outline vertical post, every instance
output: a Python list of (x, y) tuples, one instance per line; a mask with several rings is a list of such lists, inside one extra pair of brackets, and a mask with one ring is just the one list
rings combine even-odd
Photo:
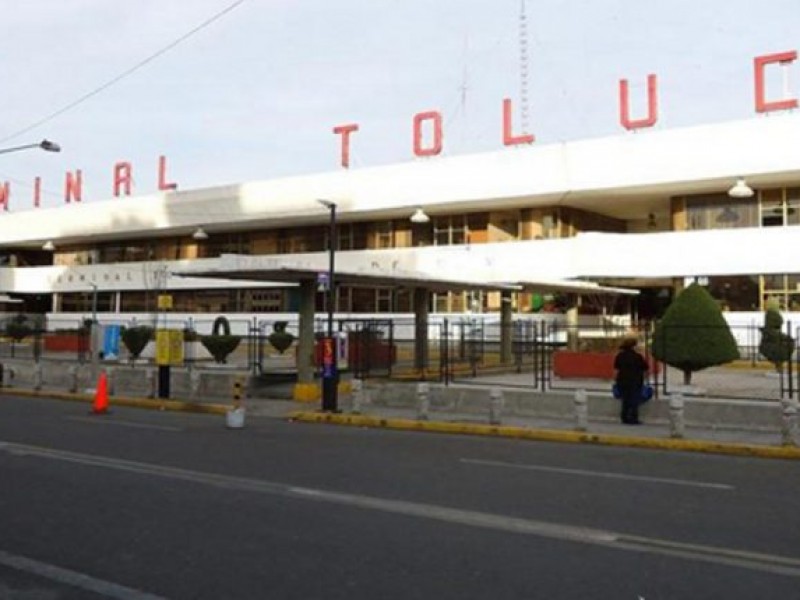
[(798, 411), (797, 402), (791, 397), (781, 398), (782, 415), (781, 435), (782, 433), (782, 444), (786, 446), (796, 446), (800, 442), (798, 439)]
[(490, 391), (489, 421), (491, 425), (500, 425), (502, 421), (502, 414), (504, 406), (504, 400), (503, 391), (498, 388), (492, 388)]
[(684, 399), (682, 395), (678, 393), (670, 395), (669, 402), (670, 437), (675, 438), (683, 438), (685, 435), (684, 408)]
[(588, 430), (588, 399), (586, 389), (577, 389), (574, 397), (575, 419), (575, 430), (584, 432)]
[(501, 293), (500, 348), (500, 360), (501, 364), (506, 365), (510, 363), (512, 359), (512, 342), (513, 334), (512, 303), (512, 293), (506, 290)]
[(97, 315), (97, 302), (98, 286), (94, 283), (89, 283), (92, 287), (92, 298), (91, 307), (92, 315), (90, 331), (89, 350), (90, 350), (91, 380), (96, 383), (99, 373), (99, 367), (98, 363), (99, 355), (99, 348), (100, 344), (98, 339), (99, 333)]
[(322, 365), (322, 411), (327, 412), (338, 412), (338, 380), (336, 339), (334, 335), (333, 325), (335, 305), (335, 255), (337, 242), (336, 231), (336, 204), (328, 200), (318, 200), (322, 205), (329, 209), (330, 213), (329, 236), (329, 257), (327, 303), (327, 338), (323, 340)]
[(419, 382), (417, 385), (416, 396), (417, 394), (417, 420), (428, 420), (429, 416), (429, 410), (430, 406), (429, 395), (430, 388), (428, 383), (424, 382)]

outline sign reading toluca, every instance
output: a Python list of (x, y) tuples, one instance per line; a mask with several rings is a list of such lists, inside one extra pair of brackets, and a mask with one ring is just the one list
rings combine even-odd
[[(116, 198), (123, 194), (129, 197), (132, 193), (133, 175), (132, 163), (125, 161), (116, 162), (113, 168), (113, 177), (112, 184), (113, 194)], [(82, 202), (83, 176), (81, 169), (65, 173), (64, 194), (64, 203)], [(157, 177), (159, 191), (173, 191), (177, 189), (177, 184), (167, 181), (167, 159), (163, 155), (158, 158)], [(11, 184), (7, 181), (0, 186), (0, 203), (5, 211), (9, 211), (9, 203), (11, 195)], [(35, 177), (33, 188), (33, 208), (39, 208), (41, 200), (41, 177)]]
[[(765, 68), (771, 64), (778, 64), (785, 67), (797, 59), (797, 51), (790, 51), (754, 57), (755, 112), (759, 113), (798, 108), (797, 98), (784, 98), (780, 100), (767, 100), (765, 84)], [(412, 150), (415, 157), (426, 157), (439, 155), (443, 148), (443, 118), (440, 111), (431, 110), (414, 114), (412, 122)], [(627, 79), (620, 79), (619, 84), (619, 122), (626, 130), (634, 130), (654, 126), (658, 119), (657, 75), (650, 73), (647, 77), (647, 115), (641, 118), (632, 118), (630, 114), (629, 88)], [(514, 135), (512, 120), (513, 107), (511, 99), (505, 98), (502, 104), (502, 141), (505, 146), (534, 143), (535, 139), (534, 135), (527, 133)], [(340, 166), (349, 169), (351, 136), (360, 129), (357, 122), (334, 126), (333, 133), (340, 136)], [(423, 128), (429, 135), (423, 136)]]
[[(755, 112), (761, 113), (798, 108), (798, 98), (788, 97), (788, 91), (781, 100), (768, 100), (766, 91), (765, 72), (768, 65), (777, 64), (784, 67), (797, 60), (797, 50), (754, 57), (754, 68)], [(415, 157), (437, 156), (442, 152), (444, 139), (442, 114), (434, 109), (414, 114), (412, 121), (412, 152)], [(631, 118), (628, 79), (619, 80), (619, 122), (624, 129), (633, 130), (655, 126), (658, 119), (658, 83), (656, 74), (648, 74), (647, 79), (647, 115), (640, 118)], [(502, 102), (502, 122), (501, 133), (503, 144), (509, 146), (534, 143), (535, 135), (528, 133), (514, 133), (512, 120), (513, 110), (512, 100), (506, 97)], [(113, 165), (112, 192), (115, 197), (132, 195), (133, 169), (131, 162), (121, 161)], [(357, 122), (334, 126), (332, 132), (340, 137), (340, 165), (349, 169), (351, 138), (359, 129)], [(82, 202), (83, 176), (81, 169), (65, 173), (64, 188), (64, 203)], [(157, 191), (175, 191), (178, 185), (167, 180), (166, 157), (162, 155), (158, 158), (157, 177)], [(0, 187), (0, 204), (4, 211), (8, 211), (12, 185), (6, 180)], [(33, 208), (40, 208), (42, 183), (40, 177), (35, 177), (33, 187)]]

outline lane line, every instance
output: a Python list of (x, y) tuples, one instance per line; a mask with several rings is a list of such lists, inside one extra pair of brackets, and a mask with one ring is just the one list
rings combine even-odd
[(520, 534), (595, 545), (617, 550), (650, 553), (780, 575), (800, 578), (800, 558), (631, 535), (602, 529), (575, 526), (409, 501), (394, 500), (260, 480), (215, 474), (157, 465), (0, 441), (0, 450), (13, 456), (34, 457), (185, 481), (227, 489), (274, 495), (312, 502), (325, 502), (352, 507)]
[(0, 550), (0, 563), (4, 566), (50, 580), (55, 582), (90, 591), (117, 600), (166, 600), (162, 597), (107, 581), (95, 578), (85, 574)]
[(156, 425), (116, 419), (109, 419), (103, 416), (86, 417), (74, 416), (66, 416), (65, 419), (67, 420), (85, 423), (98, 424), (133, 428), (157, 430), (161, 431), (180, 432), (184, 431), (183, 428), (161, 425)]
[(462, 458), (458, 460), (466, 464), (526, 470), (561, 474), (624, 480), (702, 488), (724, 490), (736, 490), (735, 486), (720, 483), (695, 481), (678, 479), (630, 475), (619, 473), (563, 468), (540, 465), (524, 464), (480, 459)]

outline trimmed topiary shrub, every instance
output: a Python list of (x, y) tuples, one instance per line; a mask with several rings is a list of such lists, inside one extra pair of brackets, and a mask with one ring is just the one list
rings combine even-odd
[(652, 353), (656, 359), (682, 370), (685, 384), (690, 386), (692, 373), (714, 366), (724, 364), (740, 358), (736, 342), (725, 320), (717, 303), (705, 289), (697, 284), (692, 284), (677, 296), (666, 310), (662, 319), (657, 322), (652, 343)]
[(276, 321), (273, 325), (273, 331), (267, 338), (270, 344), (281, 354), (282, 354), (290, 347), (296, 337), (285, 329), (289, 323), (285, 321)]
[(780, 372), (783, 364), (791, 359), (795, 346), (795, 340), (789, 335), (782, 331), (783, 319), (779, 311), (775, 308), (768, 308), (765, 312), (764, 327), (760, 329), (761, 333), (761, 340), (759, 346), (759, 351), (762, 356), (771, 362), (775, 367), (776, 371)]
[(146, 325), (140, 325), (131, 327), (123, 327), (120, 334), (123, 343), (129, 352), (131, 360), (137, 359), (150, 340), (154, 339), (154, 329)]
[(212, 356), (216, 363), (224, 364), (228, 356), (235, 351), (241, 340), (241, 336), (230, 334), (230, 325), (226, 317), (220, 316), (215, 319), (213, 326), (211, 335), (200, 336), (200, 342)]
[(19, 314), (6, 323), (6, 333), (13, 341), (18, 342), (33, 334), (34, 329), (25, 315)]

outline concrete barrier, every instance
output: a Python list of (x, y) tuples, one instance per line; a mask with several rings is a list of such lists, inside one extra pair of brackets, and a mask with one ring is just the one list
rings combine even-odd
[[(684, 404), (684, 420), (687, 427), (713, 427), (762, 431), (780, 431), (782, 419), (781, 404), (775, 400), (723, 400), (686, 396)], [(503, 414), (510, 417), (575, 420), (574, 391), (551, 391), (545, 392), (512, 388), (503, 388), (504, 407)], [(487, 415), (490, 410), (490, 399), (487, 387), (473, 386), (430, 384), (429, 396), (431, 419), (437, 411), (475, 415)], [(416, 400), (416, 383), (407, 383), (368, 381), (363, 384), (369, 391), (372, 403), (378, 406), (401, 408), (414, 408)], [(606, 394), (593, 394), (589, 392), (587, 396), (588, 416), (590, 421), (618, 422), (619, 418), (619, 401)], [(666, 397), (652, 400), (640, 407), (640, 417), (647, 423), (669, 425), (669, 406)]]

